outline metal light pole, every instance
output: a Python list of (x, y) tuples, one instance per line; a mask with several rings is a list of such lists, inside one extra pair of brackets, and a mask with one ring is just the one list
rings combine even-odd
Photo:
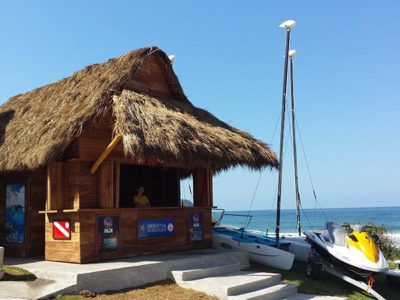
[(290, 70), (290, 77), (291, 99), (291, 107), (292, 129), (293, 155), (294, 168), (295, 182), (296, 204), (296, 229), (300, 237), (301, 235), (301, 229), (300, 208), (301, 203), (298, 182), (297, 158), (296, 134), (295, 112), (294, 95), (294, 85), (293, 64), (293, 60), (296, 54), (296, 50), (289, 50)]
[(284, 22), (278, 27), (286, 29), (286, 46), (285, 50), (284, 71), (283, 85), (282, 100), (281, 123), (280, 143), (279, 166), (278, 192), (277, 197), (277, 206), (276, 229), (275, 231), (276, 235), (276, 245), (279, 249), (280, 216), (281, 198), (282, 182), (283, 160), (284, 133), (285, 120), (286, 104), (287, 79), (289, 54), (290, 40), (291, 30), (296, 26), (296, 22), (292, 20), (288, 20)]

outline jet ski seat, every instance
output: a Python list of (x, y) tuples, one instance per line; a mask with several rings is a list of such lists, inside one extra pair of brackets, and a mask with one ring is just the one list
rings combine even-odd
[(338, 223), (332, 222), (327, 222), (326, 225), (330, 240), (333, 244), (340, 246), (344, 246), (345, 244), (345, 236), (347, 235), (347, 231), (336, 224)]

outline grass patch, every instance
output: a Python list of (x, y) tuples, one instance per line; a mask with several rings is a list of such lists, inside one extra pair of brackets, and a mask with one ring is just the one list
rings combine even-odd
[(37, 277), (33, 274), (24, 269), (12, 266), (9, 266), (3, 265), (3, 270), (5, 273), (1, 281), (34, 281)]
[[(182, 300), (190, 299), (197, 300), (218, 300), (218, 298), (210, 296), (204, 293), (188, 289), (183, 288), (176, 284), (171, 280), (166, 280), (159, 282), (155, 283), (146, 285), (142, 287), (120, 291), (107, 292), (105, 293), (95, 295), (95, 299), (107, 300), (128, 299), (140, 299), (163, 300), (171, 299)], [(58, 300), (76, 300), (89, 299), (79, 295), (61, 295), (56, 298)]]
[[(298, 285), (298, 292), (303, 293), (321, 295), (338, 296), (345, 297), (351, 300), (364, 300), (375, 299), (373, 296), (358, 288), (332, 275), (322, 271), (318, 280), (312, 279), (305, 275), (305, 264), (303, 263), (295, 262), (292, 269), (288, 271), (281, 270), (252, 263), (249, 270), (261, 272), (270, 272), (282, 274), (282, 278), (285, 283), (292, 283)], [(387, 299), (400, 299), (400, 288), (388, 287), (383, 276), (378, 276), (373, 288), (384, 297)]]
[(389, 265), (389, 268), (392, 269), (398, 269), (399, 267), (400, 266), (392, 261), (388, 261)]

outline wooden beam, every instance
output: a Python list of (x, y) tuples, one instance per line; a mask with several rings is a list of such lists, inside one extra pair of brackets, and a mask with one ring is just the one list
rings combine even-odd
[(116, 148), (120, 142), (122, 138), (122, 136), (118, 134), (113, 139), (103, 152), (101, 154), (91, 168), (90, 172), (92, 173), (90, 174), (94, 174), (102, 163), (108, 156), (112, 151), (112, 150)]
[(101, 165), (97, 174), (97, 189), (98, 203), (98, 207), (103, 208), (114, 208), (114, 179), (113, 162), (107, 161)]
[(115, 204), (115, 208), (119, 208), (120, 202), (120, 162), (114, 162), (114, 190), (115, 188), (114, 194)]

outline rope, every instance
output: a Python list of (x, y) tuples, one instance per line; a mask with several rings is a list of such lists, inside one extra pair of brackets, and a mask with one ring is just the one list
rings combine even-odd
[[(259, 177), (253, 194), (248, 210), (247, 215), (243, 228), (245, 228), (246, 222), (250, 214), (259, 186), (263, 172), (264, 171), (260, 171)], [(278, 115), (276, 119), (274, 128), (272, 136), (270, 140), (270, 144), (272, 144), (274, 138), (276, 133), (280, 118), (280, 113), (278, 113)]]
[(328, 218), (318, 200), (315, 190), (309, 166), (307, 157), (304, 146), (300, 128), (296, 119), (296, 125), (300, 139), (302, 149), (306, 164), (308, 174), (312, 189), (315, 201), (317, 205), (318, 205), (326, 220), (328, 221)]
[(303, 209), (301, 202), (300, 204), (301, 212), (302, 212), (307, 222), (311, 229), (314, 229), (314, 225), (312, 225), (308, 217), (308, 216), (305, 211), (304, 208)]

